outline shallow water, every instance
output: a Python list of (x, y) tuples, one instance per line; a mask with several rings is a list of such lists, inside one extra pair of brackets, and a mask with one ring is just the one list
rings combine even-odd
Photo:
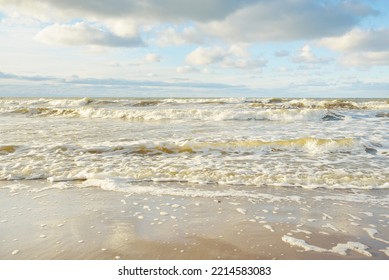
[[(172, 189), (172, 185), (159, 184), (160, 195), (145, 184), (144, 188), (132, 193), (111, 191), (90, 187), (53, 188), (48, 181), (41, 180), (20, 181), (18, 187), (9, 182), (0, 182), (0, 255), (0, 259), (115, 259), (119, 257), (123, 259), (388, 259), (389, 239), (388, 191), (381, 190), (360, 191), (348, 194), (345, 201), (345, 190), (286, 188), (264, 187), (254, 193), (242, 190), (234, 195), (221, 191), (213, 198), (204, 196), (192, 197), (189, 192), (179, 193), (181, 186), (177, 185), (176, 192), (169, 194), (166, 188)], [(206, 192), (206, 186), (202, 186), (197, 192)]]

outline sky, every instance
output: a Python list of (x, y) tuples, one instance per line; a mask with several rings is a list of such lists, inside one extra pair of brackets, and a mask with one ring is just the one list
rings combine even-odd
[(389, 98), (389, 1), (381, 0), (162, 0), (0, 0), (0, 96), (82, 97), (86, 96), (107, 97), (289, 97)]

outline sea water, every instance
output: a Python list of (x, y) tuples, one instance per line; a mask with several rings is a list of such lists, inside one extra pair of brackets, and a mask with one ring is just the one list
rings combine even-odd
[[(207, 192), (186, 189), (188, 195), (200, 195), (214, 191), (220, 192), (238, 190), (245, 186), (252, 190), (267, 186), (338, 189), (389, 189), (389, 105), (387, 100), (247, 99), (243, 98), (215, 99), (19, 99), (5, 98), (0, 100), (0, 180), (47, 180), (53, 183), (58, 182), (83, 181), (85, 185), (131, 192), (140, 182), (159, 183), (177, 182), (207, 186)], [(184, 188), (178, 192), (185, 195)]]

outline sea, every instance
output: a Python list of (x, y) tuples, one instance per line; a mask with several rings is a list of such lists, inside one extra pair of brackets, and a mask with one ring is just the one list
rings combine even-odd
[[(0, 180), (46, 180), (50, 182), (62, 182), (81, 181), (85, 184), (127, 192), (132, 192), (132, 186), (144, 182), (148, 184), (178, 182), (188, 186), (207, 185), (207, 190), (212, 192), (214, 185), (218, 191), (240, 189), (242, 185), (254, 189), (266, 186), (337, 189), (389, 189), (389, 101), (384, 99), (358, 100), (293, 99), (271, 98), (264, 99), (242, 98), (198, 99), (95, 99), (91, 98), (73, 99), (26, 99), (1, 98), (0, 103)], [(184, 195), (203, 195), (190, 187), (187, 194), (182, 190), (169, 190), (180, 192)]]

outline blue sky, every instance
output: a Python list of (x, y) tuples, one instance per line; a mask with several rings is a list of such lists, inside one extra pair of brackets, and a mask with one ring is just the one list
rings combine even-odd
[(0, 96), (69, 96), (142, 97), (171, 96), (186, 97), (190, 96), (307, 97), (389, 97), (389, 1), (327, 0), (196, 0), (110, 0), (0, 0)]

